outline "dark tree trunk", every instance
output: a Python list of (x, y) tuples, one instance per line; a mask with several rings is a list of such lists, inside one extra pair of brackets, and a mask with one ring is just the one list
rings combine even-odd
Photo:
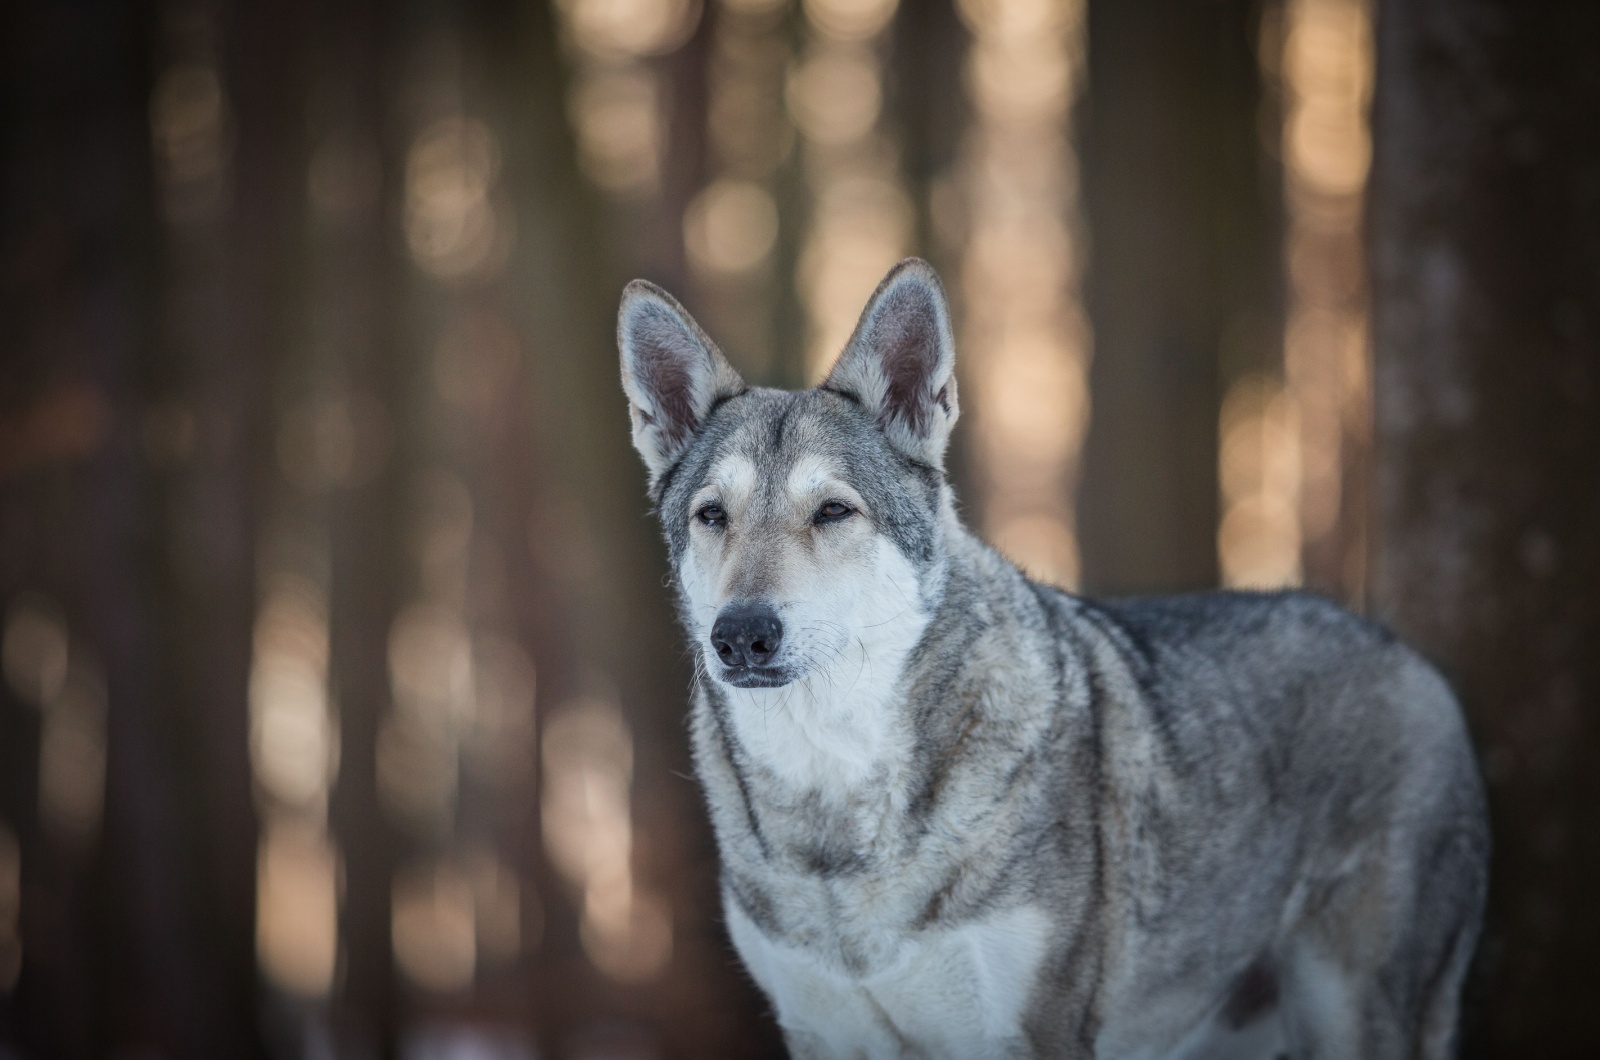
[(890, 40), (890, 56), (885, 73), (889, 109), (902, 143), (902, 177), (916, 214), (914, 249), (953, 279), (958, 265), (953, 247), (940, 244), (932, 216), (933, 189), (939, 181), (952, 181), (971, 116), (962, 80), (951, 73), (960, 70), (971, 38), (953, 4), (904, 4), (898, 9)]
[(377, 182), (372, 202), (352, 209), (344, 227), (325, 234), (315, 244), (330, 333), (339, 336), (338, 353), (346, 400), (369, 403), (393, 439), (389, 453), (374, 454), (371, 473), (356, 476), (330, 494), (331, 574), (329, 593), (330, 684), (338, 709), (340, 765), (329, 807), (331, 831), (343, 855), (344, 893), (338, 916), (343, 973), (332, 1006), (333, 1033), (340, 1052), (389, 1060), (399, 1055), (402, 1012), (392, 942), (392, 889), (402, 837), (381, 802), (376, 751), (380, 729), (393, 704), (388, 662), (389, 632), (404, 600), (407, 472), (415, 468), (415, 378), (398, 333), (404, 261), (396, 260), (394, 244), (401, 217), (405, 156), (404, 132), (390, 102), (400, 87), (403, 9), (374, 0), (350, 0), (321, 11), (317, 20), (323, 77), (349, 108), (326, 134), (376, 152)]
[[(115, 1040), (126, 1041), (128, 1016), (142, 1017), (149, 1038), (199, 1015), (185, 991), (193, 980), (150, 981), (161, 968), (186, 968), (191, 953), (176, 900), (131, 890), (138, 871), (126, 855), (144, 849), (143, 870), (173, 851), (164, 789), (149, 784), (147, 697), (153, 676), (137, 632), (150, 603), (137, 577), (151, 528), (134, 482), (142, 473), (135, 446), (141, 391), (138, 366), (148, 354), (153, 278), (147, 260), (155, 238), (146, 116), (149, 50), (145, 5), (17, 4), (0, 11), (6, 58), (0, 84), (0, 245), (6, 250), (0, 319), (0, 594), (10, 611), (23, 591), (58, 603), (74, 653), (104, 670), (109, 690), (108, 729), (137, 731), (134, 741), (113, 748), (107, 792), (131, 794), (100, 822), (101, 845), (67, 854), (39, 817), (41, 710), (6, 687), (0, 691), (0, 823), (20, 845), (22, 967), (6, 969), (8, 992), (0, 992), (0, 1042), (43, 1056), (88, 1057), (108, 1054)], [(200, 1038), (197, 1030), (162, 1039), (174, 1055)], [(107, 1011), (114, 997), (120, 1022)]]
[(1372, 202), (1379, 511), (1373, 603), (1380, 614), (1442, 665), (1462, 695), (1483, 753), (1495, 828), (1490, 924), (1480, 955), (1482, 987), (1468, 1014), (1470, 1056), (1578, 1056), (1600, 1054), (1600, 974), (1593, 957), (1600, 944), (1600, 835), (1589, 818), (1600, 797), (1600, 567), (1600, 142), (1595, 123), (1600, 110), (1600, 6), (1585, 2), (1529, 4), (1506, 0), (1397, 0), (1380, 6)]
[[(961, 70), (972, 39), (954, 4), (901, 4), (890, 33), (890, 56), (885, 69), (885, 89), (891, 120), (901, 139), (901, 178), (916, 215), (911, 251), (929, 261), (953, 286), (960, 270), (959, 241), (948, 220), (943, 232), (935, 222), (934, 197), (949, 193), (957, 180), (965, 137), (971, 128), (972, 116), (963, 80), (952, 73)], [(982, 495), (972, 480), (965, 431), (957, 432), (947, 464), (961, 496), (974, 497)], [(796, 377), (791, 385), (809, 385), (813, 380)]]
[[(152, 153), (151, 78), (178, 62), (215, 71), (214, 56), (163, 47), (151, 5), (42, 5), (14, 14), (18, 57), (18, 163), (8, 199), (7, 245), (25, 247), (6, 279), (31, 274), (34, 292), (19, 283), (3, 317), (21, 340), (15, 350), (26, 410), (20, 421), (46, 442), (66, 428), (71, 445), (29, 443), (2, 462), (18, 478), (7, 485), (8, 558), (23, 560), (3, 589), (31, 588), (63, 601), (74, 663), (104, 674), (106, 697), (104, 824), (77, 849), (47, 821), (26, 822), (22, 1044), (45, 1055), (94, 1055), (148, 1047), (176, 1057), (251, 1056), (254, 1024), (254, 827), (247, 756), (246, 695), (252, 615), (255, 475), (254, 383), (266, 350), (259, 280), (273, 269), (278, 198), (247, 188), (236, 219), (216, 212), (160, 232)], [(240, 135), (245, 155), (277, 157), (282, 145), (249, 114)], [(251, 245), (238, 275), (213, 267), (235, 241)], [(8, 747), (8, 757), (36, 759), (38, 732)], [(43, 771), (34, 760), (9, 777), (37, 790)], [(61, 394), (83, 398), (79, 412)], [(94, 784), (97, 768), (76, 776)]]
[(1223, 353), (1228, 340), (1270, 333), (1277, 285), (1279, 196), (1274, 174), (1258, 143), (1260, 79), (1251, 47), (1259, 4), (1245, 0), (1116, 0), (1088, 5), (1088, 89), (1083, 110), (1082, 148), (1087, 219), (1091, 234), (1086, 295), (1093, 329), (1091, 421), (1085, 447), (1079, 515), (1084, 587), (1095, 592), (1126, 592), (1209, 587), (1217, 582), (1218, 420), (1225, 375), (1264, 366), (1270, 350), (1254, 347)]

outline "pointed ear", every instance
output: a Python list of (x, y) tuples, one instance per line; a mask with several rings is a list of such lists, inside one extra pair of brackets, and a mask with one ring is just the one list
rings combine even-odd
[(938, 276), (926, 262), (915, 258), (902, 261), (887, 274), (869, 301), (853, 335), (823, 386), (854, 397), (873, 414), (893, 445), (912, 458), (933, 467), (942, 468), (945, 448), (958, 414), (954, 359), (954, 344), (946, 300)]
[(745, 383), (679, 303), (663, 290), (641, 279), (626, 285), (619, 310), (618, 331), (622, 384), (629, 402), (633, 442), (650, 474), (650, 493), (654, 500), (660, 477), (678, 461), (718, 400), (745, 391)]

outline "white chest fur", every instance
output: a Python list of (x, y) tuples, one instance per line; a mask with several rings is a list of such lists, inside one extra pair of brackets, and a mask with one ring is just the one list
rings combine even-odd
[(1018, 907), (961, 927), (916, 933), (900, 940), (898, 959), (859, 978), (844, 975), (805, 950), (771, 941), (731, 902), (724, 902), (730, 933), (747, 968), (773, 1001), (777, 1016), (796, 1057), (837, 1058), (927, 1058), (931, 1060), (994, 1060), (1029, 1056), (1022, 1023), (1044, 950), (1048, 924), (1044, 914), (1031, 907)]

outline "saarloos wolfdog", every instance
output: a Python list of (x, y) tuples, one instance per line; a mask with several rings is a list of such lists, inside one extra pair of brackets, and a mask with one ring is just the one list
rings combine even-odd
[(949, 312), (933, 269), (912, 259), (884, 278), (827, 381), (801, 393), (748, 386), (673, 298), (641, 280), (626, 287), (618, 322), (623, 383), (699, 670), (690, 729), (717, 839), (726, 927), (797, 1057), (1442, 1058), (1453, 1052), (1461, 984), (1480, 928), (1488, 840), (1482, 789), (1456, 700), (1435, 671), (1386, 631), (1305, 593), (1219, 593), (1098, 604), (1031, 580), (961, 525), (942, 461), (959, 410)]

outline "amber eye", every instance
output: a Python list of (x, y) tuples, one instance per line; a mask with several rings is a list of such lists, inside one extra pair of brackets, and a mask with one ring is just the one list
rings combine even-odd
[(708, 504), (696, 511), (696, 518), (703, 524), (709, 527), (721, 529), (726, 527), (727, 517), (725, 510), (721, 506), (714, 504)]
[(817, 511), (814, 517), (814, 522), (818, 524), (836, 522), (844, 519), (853, 514), (854, 510), (844, 503), (836, 501), (830, 501), (823, 504)]

